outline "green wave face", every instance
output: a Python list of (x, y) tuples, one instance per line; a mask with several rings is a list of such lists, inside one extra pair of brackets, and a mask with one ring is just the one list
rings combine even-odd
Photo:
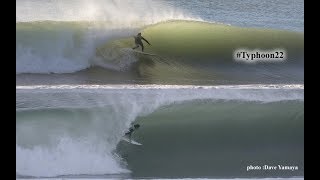
[[(149, 46), (145, 42), (145, 51), (148, 52), (155, 53), (162, 56), (177, 57), (183, 57), (183, 59), (212, 59), (216, 57), (224, 57), (231, 61), (232, 59), (234, 50), (239, 48), (258, 49), (271, 49), (280, 48), (288, 50), (289, 58), (291, 54), (301, 53), (303, 49), (303, 33), (276, 30), (264, 29), (244, 28), (225, 25), (191, 21), (171, 21), (149, 26), (142, 30), (142, 36), (146, 38), (153, 46)], [(110, 44), (116, 44), (120, 47), (134, 47), (134, 41), (132, 37), (111, 42)]]
[[(146, 27), (141, 31), (143, 36), (151, 43), (151, 47), (145, 42), (145, 52), (156, 54), (158, 56), (148, 56), (137, 53), (129, 54), (133, 56), (138, 60), (134, 69), (140, 78), (146, 79), (149, 83), (172, 83), (176, 84), (185, 83), (190, 84), (205, 83), (214, 84), (218, 81), (224, 81), (240, 83), (274, 82), (283, 80), (287, 81), (303, 82), (303, 64), (304, 38), (303, 33), (293, 32), (280, 30), (245, 28), (211, 23), (191, 21), (171, 21), (156, 24)], [(259, 49), (264, 51), (269, 50), (282, 49), (286, 51), (287, 60), (281, 63), (256, 63), (255, 65), (236, 62), (233, 58), (233, 52), (238, 49), (246, 49), (250, 50)], [(135, 46), (133, 37), (115, 40), (107, 43), (98, 48), (96, 55), (101, 57), (103, 53), (104, 57), (115, 56), (117, 60), (125, 57), (130, 50), (130, 48)], [(122, 49), (129, 50), (124, 53)], [(107, 57), (106, 61), (111, 61)], [(139, 47), (138, 51), (142, 50)]]
[[(128, 168), (132, 170), (134, 178), (147, 177), (161, 177), (170, 178), (187, 177), (191, 178), (196, 177), (213, 177), (218, 178), (229, 177), (256, 178), (304, 176), (303, 145), (303, 133), (304, 111), (303, 102), (291, 101), (287, 101), (271, 103), (251, 103), (232, 101), (227, 102), (221, 101), (216, 102), (204, 101), (198, 101), (164, 107), (147, 116), (139, 117), (136, 122), (142, 127), (133, 134), (133, 139), (144, 145), (141, 146), (132, 146), (122, 141), (118, 146), (118, 150), (128, 163)], [(263, 165), (294, 164), (300, 168), (296, 171), (254, 171), (246, 171), (246, 167), (250, 165)]]
[[(193, 21), (168, 21), (144, 27), (141, 31), (143, 35), (152, 45), (145, 43), (145, 52), (156, 54), (158, 56), (149, 56), (133, 52), (131, 48), (135, 46), (133, 35), (139, 31), (133, 28), (123, 28), (115, 27), (109, 22), (66, 22), (45, 21), (41, 22), (16, 23), (17, 38), (16, 43), (17, 66), (15, 70), (19, 73), (71, 73), (89, 69), (84, 74), (90, 78), (99, 81), (104, 81), (105, 77), (118, 80), (119, 76), (123, 77), (123, 81), (129, 81), (133, 80), (139, 82), (169, 84), (217, 84), (234, 83), (238, 84), (251, 83), (303, 83), (303, 70), (304, 38), (303, 33), (268, 29), (244, 28), (226, 25)], [(251, 64), (235, 61), (233, 55), (236, 49), (245, 49), (252, 50), (256, 49), (267, 50), (281, 49), (286, 50), (287, 60), (280, 63), (259, 63)], [(100, 67), (101, 71), (91, 67)]]

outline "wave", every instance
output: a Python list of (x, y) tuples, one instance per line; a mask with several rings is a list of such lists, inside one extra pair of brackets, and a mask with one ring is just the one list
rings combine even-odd
[(16, 28), (16, 56), (17, 62), (16, 73), (70, 73), (85, 69), (95, 64), (90, 61), (94, 56), (95, 48), (102, 43), (114, 38), (127, 37), (136, 33), (138, 28), (164, 21), (171, 19), (202, 20), (195, 17), (191, 18), (182, 11), (172, 7), (168, 7), (165, 3), (154, 1), (145, 0), (138, 3), (130, 0), (128, 1), (110, 0), (76, 1), (72, 0), (67, 2), (58, 0), (56, 1), (46, 1), (42, 2), (30, 0), (28, 1), (17, 1)]
[(197, 103), (213, 103), (217, 106), (230, 102), (255, 104), (252, 106), (263, 106), (263, 104), (278, 103), (282, 104), (295, 103), (302, 104), (304, 100), (304, 93), (303, 86), (277, 85), (272, 86), (266, 85), (238, 86), (220, 86), (191, 88), (187, 86), (176, 86), (170, 87), (166, 86), (142, 87), (141, 88), (128, 85), (128, 89), (104, 86), (72, 86), (35, 86), (17, 87), (16, 92), (16, 123), (17, 169), (17, 174), (24, 176), (49, 177), (74, 174), (123, 174), (131, 172), (122, 156), (117, 149), (122, 136), (132, 123), (142, 117), (148, 117), (158, 110), (170, 107), (178, 107), (186, 103), (198, 108)]
[[(97, 66), (109, 70), (124, 72), (135, 72), (137, 77), (148, 79), (152, 82), (158, 79), (167, 79), (171, 78), (186, 79), (227, 79), (231, 80), (241, 76), (243, 80), (254, 76), (261, 79), (268, 78), (275, 80), (282, 79), (303, 81), (303, 37), (303, 33), (265, 29), (243, 28), (220, 24), (192, 21), (178, 21), (169, 21), (147, 26), (140, 28), (122, 28), (112, 27), (112, 23), (102, 22), (58, 22), (54, 21), (36, 22), (17, 22), (17, 35), (16, 56), (17, 62), (16, 73), (71, 73)], [(288, 56), (286, 62), (276, 63), (258, 63), (253, 65), (234, 61), (233, 56), (233, 51), (240, 48), (255, 49), (284, 49)], [(140, 31), (151, 42), (152, 46), (146, 45), (146, 51), (159, 56), (146, 56), (135, 53), (129, 49), (135, 45), (131, 36)]]
[[(166, 104), (171, 102), (198, 99), (234, 100), (245, 101), (254, 101), (269, 102), (291, 100), (304, 100), (304, 86), (300, 84), (294, 85), (267, 85), (259, 84), (257, 85), (241, 85), (219, 86), (191, 86), (169, 85), (77, 85), (41, 86), (17, 86), (16, 89), (17, 104), (17, 110), (22, 109), (26, 107), (31, 108), (44, 108), (48, 107), (55, 108), (85, 108), (98, 107), (110, 105), (110, 102), (115, 104), (115, 100), (110, 100), (109, 98), (114, 99), (113, 95), (121, 95), (124, 100), (126, 99), (139, 102), (140, 96), (148, 100), (146, 103), (153, 100), (157, 107), (162, 104)], [(163, 97), (164, 93), (172, 98)], [(125, 96), (121, 94), (126, 94), (126, 92), (131, 92)], [(56, 101), (50, 101), (50, 99), (56, 99)], [(145, 110), (149, 108), (143, 107), (141, 108)], [(28, 102), (33, 102), (33, 104), (29, 104)]]
[[(180, 60), (191, 59), (208, 60), (208, 57), (212, 61), (229, 61), (233, 58), (226, 58), (232, 56), (232, 51), (238, 48), (261, 49), (272, 49), (281, 48), (289, 51), (289, 60), (296, 55), (295, 50), (301, 53), (303, 49), (303, 33), (279, 30), (267, 29), (244, 28), (222, 24), (196, 21), (168, 21), (149, 26), (142, 30), (142, 34), (152, 42), (152, 46), (146, 45), (146, 51), (157, 54), (161, 56), (174, 57), (184, 57)], [(128, 38), (106, 43), (106, 46), (100, 48), (117, 47), (121, 48), (130, 47), (133, 45), (132, 37)], [(220, 57), (220, 59), (215, 59), (216, 57)]]
[[(170, 21), (150, 26), (143, 29), (142, 34), (153, 44), (150, 46), (146, 45), (146, 51), (159, 56), (147, 56), (138, 54), (134, 54), (138, 61), (135, 69), (138, 73), (139, 77), (145, 78), (152, 82), (165, 80), (164, 84), (174, 78), (173, 83), (185, 79), (222, 80), (243, 81), (249, 81), (253, 79), (261, 82), (282, 80), (287, 81), (291, 80), (301, 82), (303, 81), (303, 41), (303, 33), (265, 29), (242, 28), (226, 25), (203, 22), (187, 21)], [(236, 49), (252, 49), (269, 50), (280, 49), (288, 54), (287, 60), (283, 62), (260, 62), (253, 64), (238, 62), (233, 59), (233, 54)], [(97, 55), (103, 58), (103, 62), (113, 62), (114, 59), (118, 60), (122, 59), (127, 62), (123, 55), (134, 55), (125, 48), (134, 46), (131, 38), (127, 38), (110, 42), (98, 48)]]
[[(139, 123), (142, 128), (139, 128), (133, 136), (134, 140), (144, 145), (140, 147), (130, 146), (124, 142), (120, 142), (117, 148), (120, 154), (128, 164), (133, 177), (168, 177), (172, 178), (187, 177), (213, 177), (217, 178), (234, 177), (254, 177), (258, 178), (275, 177), (286, 177), (303, 176), (304, 171), (303, 154), (303, 132), (304, 112), (303, 103), (298, 101), (273, 102), (267, 103), (228, 101), (219, 101), (215, 102), (206, 100), (195, 101), (161, 107), (151, 114), (142, 117), (138, 117), (135, 123)], [(264, 164), (276, 166), (285, 164), (299, 167), (297, 171), (246, 171), (246, 167), (250, 165), (257, 165), (262, 167)]]
[(110, 28), (107, 23), (92, 22), (66, 22), (44, 21), (42, 22), (21, 22), (17, 23), (16, 32), (16, 62), (17, 60), (16, 71), (17, 74), (24, 73), (67, 73), (74, 72), (91, 67), (92, 66), (91, 59), (94, 58), (95, 47), (109, 39), (124, 36), (135, 29), (122, 29)]

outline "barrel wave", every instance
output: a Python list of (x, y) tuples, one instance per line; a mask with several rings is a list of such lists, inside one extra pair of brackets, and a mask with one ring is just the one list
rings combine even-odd
[[(152, 83), (176, 83), (183, 82), (187, 84), (194, 81), (200, 83), (217, 83), (226, 82), (233, 83), (237, 82), (246, 83), (272, 82), (289, 83), (301, 83), (304, 77), (303, 72), (304, 61), (303, 57), (304, 47), (304, 33), (267, 29), (244, 28), (221, 24), (195, 21), (181, 21), (168, 21), (146, 26), (142, 28), (119, 28), (105, 22), (57, 22), (53, 21), (41, 22), (23, 22), (17, 23), (17, 74), (29, 73), (36, 74), (56, 73), (61, 74), (83, 72), (88, 76), (93, 75), (93, 79), (102, 80), (106, 76), (112, 79), (120, 74), (127, 79), (143, 80)], [(284, 49), (287, 54), (287, 60), (283, 62), (266, 63), (264, 62), (253, 64), (237, 62), (233, 59), (233, 52), (240, 48), (268, 50), (273, 49)], [(131, 49), (134, 45), (133, 35), (138, 32), (142, 32), (143, 36), (151, 42), (151, 46), (145, 45), (145, 51), (158, 56), (148, 56), (135, 53)]]
[[(155, 177), (178, 177), (182, 175), (188, 177), (218, 176), (223, 177), (231, 174), (242, 177), (248, 177), (247, 173), (238, 168), (244, 164), (254, 162), (258, 156), (271, 163), (292, 162), (298, 163), (299, 167), (303, 168), (302, 146), (303, 140), (303, 103), (304, 99), (303, 86), (297, 85), (213, 86), (142, 86), (138, 87), (133, 85), (121, 86), (25, 86), (17, 87), (16, 117), (17, 165), (17, 176), (22, 177), (56, 177), (62, 175), (85, 175), (110, 176), (119, 175), (123, 177), (129, 174), (134, 177), (141, 177), (145, 175)], [(132, 122), (139, 123), (143, 126), (133, 137), (144, 145), (134, 146), (121, 141), (122, 137)], [(298, 176), (304, 175), (302, 169), (294, 174)], [(190, 153), (196, 153), (193, 159)], [(186, 167), (193, 171), (185, 171)], [(288, 148), (292, 150), (287, 154)], [(238, 159), (242, 157), (244, 161)]]

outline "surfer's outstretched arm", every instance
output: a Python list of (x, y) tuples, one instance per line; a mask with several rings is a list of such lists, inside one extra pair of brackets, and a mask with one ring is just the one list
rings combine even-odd
[(145, 38), (141, 37), (141, 39), (142, 39), (150, 45), (151, 45)]

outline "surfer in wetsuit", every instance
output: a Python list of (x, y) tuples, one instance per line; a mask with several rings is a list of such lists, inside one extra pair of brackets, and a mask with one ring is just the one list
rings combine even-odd
[(140, 45), (142, 49), (142, 53), (144, 50), (144, 46), (142, 42), (142, 40), (143, 40), (149, 44), (150, 45), (151, 45), (145, 38), (141, 36), (141, 32), (140, 34), (139, 32), (137, 36), (134, 36), (135, 40), (135, 42), (136, 46), (131, 49), (135, 49), (139, 47)]
[(124, 134), (127, 136), (128, 136), (130, 141), (131, 141), (131, 137), (132, 133), (140, 127), (140, 125), (139, 124), (135, 124), (134, 126), (129, 128), (129, 131)]

